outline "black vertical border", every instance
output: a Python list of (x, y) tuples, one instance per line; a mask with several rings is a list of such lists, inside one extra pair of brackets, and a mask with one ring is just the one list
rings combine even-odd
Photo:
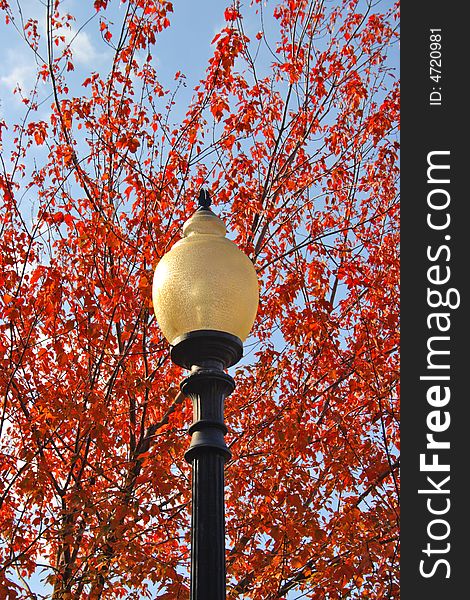
[[(466, 179), (470, 172), (470, 103), (467, 91), (470, 78), (469, 51), (469, 9), (467, 3), (439, 2), (433, 0), (426, 2), (406, 2), (402, 3), (400, 64), (401, 78), (401, 334), (401, 454), (402, 458), (401, 525), (401, 600), (467, 598), (466, 571), (468, 541), (470, 530), (467, 514), (470, 503), (468, 494), (470, 447), (469, 394), (464, 385), (464, 373), (470, 372), (468, 342), (470, 327), (468, 323), (468, 279), (470, 275), (470, 193)], [(450, 462), (450, 481), (448, 486), (451, 505), (448, 513), (442, 516), (451, 526), (449, 537), (439, 542), (428, 538), (427, 527), (435, 517), (427, 511), (427, 497), (442, 499), (447, 495), (420, 496), (417, 489), (430, 488), (425, 474), (419, 469), (419, 455), (426, 451), (427, 415), (432, 409), (426, 401), (426, 392), (430, 382), (420, 381), (420, 376), (427, 374), (427, 341), (431, 333), (425, 320), (432, 309), (427, 306), (427, 270), (431, 264), (426, 256), (428, 246), (435, 248), (447, 243), (452, 254), (448, 262), (444, 251), (440, 264), (451, 268), (451, 278), (447, 286), (459, 289), (461, 305), (454, 310), (448, 309), (451, 320), (449, 349), (451, 400), (445, 410), (449, 410), (451, 418), (450, 428), (439, 437), (450, 442), (450, 449), (439, 452), (441, 462)], [(451, 224), (445, 232), (432, 231), (427, 225), (427, 195), (430, 189), (426, 174), (428, 153), (436, 150), (450, 150), (450, 186), (446, 186), (451, 195), (450, 213)], [(442, 29), (442, 79), (437, 83), (430, 80), (430, 28)], [(441, 557), (449, 561), (451, 578), (446, 578), (447, 566), (440, 564), (432, 577), (424, 578), (419, 571), (420, 560), (427, 559), (426, 569)], [(433, 86), (442, 88), (442, 106), (429, 106), (429, 96)], [(442, 549), (451, 544), (448, 552), (431, 554), (430, 559), (423, 552), (429, 541), (434, 549)], [(440, 482), (446, 473), (435, 473), (435, 481)], [(444, 235), (451, 235), (451, 240), (444, 240)], [(437, 525), (433, 532), (440, 533)]]

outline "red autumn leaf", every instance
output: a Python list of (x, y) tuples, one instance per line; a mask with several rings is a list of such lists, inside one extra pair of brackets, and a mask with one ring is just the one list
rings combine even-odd
[(46, 128), (46, 124), (42, 121), (31, 125), (29, 129), (33, 131), (33, 136), (35, 141), (37, 145), (43, 145), (46, 138), (47, 133)]
[(233, 7), (230, 7), (225, 10), (224, 15), (226, 21), (234, 21), (241, 16), (237, 9)]
[(136, 137), (132, 138), (127, 141), (127, 145), (131, 153), (132, 152), (136, 152), (140, 145), (140, 143)]

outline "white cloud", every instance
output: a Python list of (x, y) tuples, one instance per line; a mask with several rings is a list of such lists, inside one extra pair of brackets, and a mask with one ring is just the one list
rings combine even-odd
[(14, 65), (11, 70), (4, 75), (0, 76), (0, 82), (4, 85), (11, 91), (18, 86), (20, 87), (23, 92), (27, 93), (34, 84), (36, 76), (36, 65), (31, 63), (21, 62), (20, 63), (11, 61)]
[[(64, 37), (65, 45), (69, 45), (72, 51), (74, 62), (85, 66), (93, 63), (99, 56), (88, 33), (86, 31), (78, 29), (72, 26), (65, 26), (61, 25), (54, 29), (54, 37)], [(41, 38), (45, 40), (47, 36), (45, 19), (40, 19), (39, 24), (39, 30), (41, 34)], [(63, 48), (62, 40), (59, 44), (59, 49)]]
[(73, 28), (64, 32), (66, 43), (69, 44), (72, 50), (74, 60), (83, 65), (88, 65), (95, 61), (98, 56), (96, 50), (93, 45), (88, 34), (84, 31), (77, 32)]
[[(37, 66), (34, 60), (28, 60), (26, 53), (14, 53), (10, 50), (2, 63), (0, 67), (0, 85), (5, 87), (12, 93), (14, 89), (18, 86), (24, 95), (28, 95), (36, 82), (37, 70)], [(91, 65), (101, 58), (97, 52), (86, 32), (77, 32), (73, 30), (68, 30), (63, 33), (67, 44), (70, 44), (73, 55), (73, 61), (77, 64), (83, 66)]]

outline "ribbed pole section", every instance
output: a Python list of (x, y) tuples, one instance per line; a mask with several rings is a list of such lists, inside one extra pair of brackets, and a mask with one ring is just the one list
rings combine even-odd
[(182, 382), (181, 389), (193, 401), (193, 423), (188, 431), (192, 436), (190, 447), (185, 455), (186, 460), (192, 464), (192, 514), (191, 537), (191, 600), (226, 600), (225, 535), (224, 500), (224, 463), (231, 456), (224, 439), (226, 428), (223, 421), (224, 399), (234, 390), (234, 380), (213, 362), (210, 368), (194, 367), (189, 377)]

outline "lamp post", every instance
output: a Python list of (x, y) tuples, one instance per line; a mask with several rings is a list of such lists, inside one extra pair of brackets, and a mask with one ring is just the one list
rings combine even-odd
[(224, 490), (224, 464), (231, 456), (224, 439), (226, 431), (223, 416), (225, 398), (233, 391), (236, 382), (224, 371), (239, 361), (243, 353), (243, 344), (254, 322), (258, 305), (258, 279), (252, 263), (227, 237), (225, 225), (210, 209), (210, 200), (207, 192), (201, 191), (198, 209), (183, 226), (183, 237), (159, 262), (155, 271), (153, 285), (153, 305), (160, 328), (171, 345), (171, 360), (191, 372), (181, 383), (181, 391), (193, 401), (193, 422), (189, 430), (192, 442), (184, 457), (192, 466), (191, 578), (191, 600), (226, 600)]

